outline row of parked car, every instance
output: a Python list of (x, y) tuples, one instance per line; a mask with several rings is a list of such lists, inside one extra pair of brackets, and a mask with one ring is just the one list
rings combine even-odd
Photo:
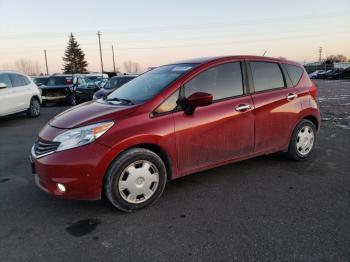
[(11, 71), (0, 71), (0, 117), (19, 113), (26, 112), (29, 117), (36, 117), (40, 115), (40, 107), (46, 105), (51, 102), (62, 102), (68, 105), (73, 106), (79, 103), (94, 99), (98, 99), (106, 97), (112, 92), (138, 75), (120, 75), (109, 78), (107, 74), (55, 74), (46, 76), (30, 77), (22, 73)]
[(333, 80), (346, 79), (350, 79), (350, 67), (349, 67), (345, 69), (340, 68), (327, 70), (317, 70), (309, 74), (309, 77), (312, 79), (326, 79)]
[(43, 101), (41, 105), (45, 106), (49, 102), (65, 102), (66, 104), (71, 106), (94, 99), (104, 98), (105, 97), (119, 87), (137, 76), (138, 75), (120, 75), (109, 78), (107, 74), (75, 74), (71, 75), (65, 74), (55, 74), (50, 76), (46, 76), (34, 77), (33, 80), (38, 86), (41, 91)]

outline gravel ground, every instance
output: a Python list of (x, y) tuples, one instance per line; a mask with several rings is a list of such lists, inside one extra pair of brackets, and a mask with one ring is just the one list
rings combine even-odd
[(349, 106), (350, 102), (350, 82), (338, 81), (317, 81), (323, 121), (316, 150), (310, 160), (303, 162), (288, 161), (283, 154), (273, 154), (217, 168), (182, 178), (169, 183), (160, 201), (154, 206), (132, 214), (118, 212), (106, 201), (76, 201), (56, 199), (39, 190), (34, 184), (28, 160), (30, 148), (42, 126), (51, 118), (66, 108), (58, 106), (44, 108), (39, 119), (29, 119), (21, 116), (9, 117), (0, 121), (0, 261), (218, 261), (350, 261), (350, 160), (349, 156), (350, 144)]

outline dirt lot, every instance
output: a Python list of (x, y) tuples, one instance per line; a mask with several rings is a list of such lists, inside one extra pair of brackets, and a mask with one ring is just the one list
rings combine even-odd
[(40, 119), (30, 119), (20, 116), (0, 119), (0, 261), (209, 261), (349, 261), (350, 257), (350, 116), (350, 82), (338, 81), (318, 81), (319, 97), (323, 120), (316, 150), (309, 161), (293, 162), (286, 159), (282, 153), (257, 158), (195, 174), (169, 183), (162, 198), (155, 206), (136, 213), (126, 214), (116, 211), (107, 201), (73, 201), (55, 199), (35, 187), (28, 160), (30, 148), (39, 130), (50, 118), (67, 108), (58, 106), (44, 108)]

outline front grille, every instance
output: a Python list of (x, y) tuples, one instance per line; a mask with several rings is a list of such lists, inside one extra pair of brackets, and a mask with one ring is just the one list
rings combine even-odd
[(58, 142), (48, 142), (36, 141), (34, 145), (34, 152), (36, 156), (40, 156), (48, 154), (53, 152), (56, 151), (60, 143)]

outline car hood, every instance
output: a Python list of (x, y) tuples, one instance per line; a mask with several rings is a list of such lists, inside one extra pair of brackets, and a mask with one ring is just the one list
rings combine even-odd
[(90, 124), (111, 120), (117, 119), (119, 117), (125, 116), (136, 110), (137, 105), (122, 105), (124, 104), (117, 105), (113, 105), (101, 103), (95, 101), (91, 101), (71, 108), (63, 112), (52, 119), (50, 121), (48, 124), (53, 127), (64, 129), (69, 129), (84, 126)]

